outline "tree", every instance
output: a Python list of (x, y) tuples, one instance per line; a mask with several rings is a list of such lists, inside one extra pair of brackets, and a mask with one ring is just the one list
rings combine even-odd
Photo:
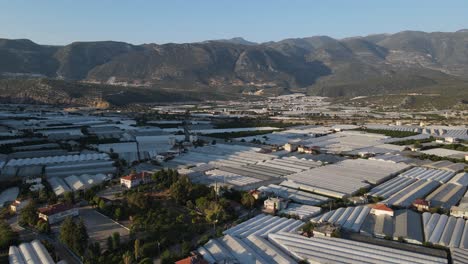
[(185, 204), (189, 197), (192, 186), (192, 185), (188, 177), (184, 176), (177, 181), (173, 184), (171, 185), (170, 190), (171, 197), (178, 203), (181, 204)]
[(90, 250), (93, 255), (97, 257), (101, 254), (101, 247), (99, 242), (94, 242), (96, 243), (91, 243), (89, 247)]
[(44, 233), (46, 234), (50, 233), (50, 226), (48, 222), (46, 221), (39, 220), (37, 223), (36, 228), (40, 233)]
[(110, 235), (107, 239), (107, 249), (110, 251), (114, 250), (113, 249), (113, 241), (111, 236)]
[(76, 226), (71, 217), (67, 217), (61, 224), (59, 238), (61, 242), (62, 242), (71, 248), (73, 248), (74, 241), (73, 234), (74, 236), (74, 231), (76, 228)]
[(191, 247), (191, 243), (187, 241), (183, 241), (181, 248), (182, 252), (182, 255), (188, 255), (190, 253)]
[(302, 226), (301, 229), (304, 232), (310, 233), (314, 230), (315, 226), (315, 224), (311, 222), (308, 222)]
[(48, 198), (48, 193), (46, 189), (43, 189), (39, 191), (39, 196), (38, 198), (40, 202), (45, 202), (47, 201), (49, 197)]
[(74, 196), (73, 192), (65, 192), (64, 195), (64, 199), (65, 203), (69, 204), (73, 204), (74, 202)]
[(106, 204), (104, 200), (100, 199), (99, 202), (98, 207), (100, 208), (98, 209), (105, 210), (106, 208)]
[(130, 206), (131, 205), (136, 207), (139, 209), (143, 209), (147, 208), (148, 204), (148, 198), (145, 194), (138, 192), (137, 192), (129, 195), (128, 194), (127, 200)]
[(8, 223), (2, 220), (0, 220), (0, 251), (7, 250), (9, 246), (17, 242), (18, 238), (18, 234), (12, 230)]
[(78, 248), (82, 255), (88, 243), (89, 236), (85, 225), (83, 219), (80, 218), (80, 219), (77, 225), (76, 236), (75, 240), (76, 239), (78, 243)]
[(132, 262), (132, 256), (130, 252), (131, 251), (126, 251), (123, 255), (122, 257), (123, 261), (124, 264), (131, 264)]
[(37, 210), (35, 202), (32, 201), (22, 209), (19, 216), (19, 224), (22, 226), (35, 226), (37, 222), (38, 217)]
[(422, 146), (421, 142), (417, 141), (414, 143), (414, 148), (421, 148)]
[(204, 211), (207, 222), (211, 223), (215, 223), (220, 219), (224, 218), (224, 214), (225, 214), (223, 207), (218, 203), (214, 202), (211, 202), (208, 207)]
[(140, 249), (140, 240), (138, 239), (136, 239), (134, 243), (134, 254), (135, 260), (138, 260), (139, 259), (141, 250)]
[(114, 232), (112, 236), (112, 248), (115, 249), (119, 248), (120, 244), (120, 233), (116, 232)]
[(254, 207), (255, 203), (255, 199), (251, 194), (246, 192), (242, 194), (241, 203), (244, 207), (249, 208), (249, 209)]
[(114, 212), (114, 217), (117, 221), (121, 219), (121, 210), (120, 208), (116, 208)]
[(60, 232), (59, 239), (71, 249), (76, 253), (81, 256), (83, 256), (88, 245), (88, 236), (86, 228), (82, 219), (76, 224), (71, 217), (67, 217), (63, 222), (60, 228)]

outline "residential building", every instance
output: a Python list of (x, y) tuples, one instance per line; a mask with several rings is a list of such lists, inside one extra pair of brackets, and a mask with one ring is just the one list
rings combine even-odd
[(175, 264), (208, 264), (208, 263), (200, 254), (192, 252), (191, 256), (190, 256), (181, 260), (175, 262)]
[(377, 204), (372, 208), (370, 213), (378, 216), (381, 215), (388, 215), (393, 217), (394, 213), (394, 211), (390, 208), (384, 204)]
[(252, 190), (249, 192), (252, 196), (253, 197), (257, 200), (260, 198), (261, 198), (262, 194), (262, 192), (258, 190)]
[(412, 206), (418, 210), (418, 211), (422, 212), (429, 211), (430, 206), (430, 202), (423, 199), (416, 199), (412, 204)]
[(450, 143), (458, 143), (460, 142), (458, 138), (452, 137), (446, 137), (445, 140), (445, 142)]
[(454, 206), (452, 206), (450, 210), (450, 215), (453, 216), (458, 217), (462, 217), (466, 219), (468, 219), (468, 207)]
[(58, 203), (60, 204), (55, 204), (47, 207), (39, 208), (38, 210), (39, 214), (39, 218), (49, 222), (49, 224), (53, 224), (62, 221), (67, 217), (71, 217), (78, 216), (79, 214), (78, 208), (73, 205), (63, 204), (65, 203)]
[(353, 196), (355, 197), (351, 197), (347, 199), (355, 205), (359, 205), (366, 204), (368, 203), (368, 201), (367, 197), (363, 196)]
[(10, 205), (10, 209), (11, 211), (16, 213), (23, 209), (24, 207), (30, 203), (30, 200), (23, 200), (17, 199)]
[(284, 149), (289, 152), (293, 152), (297, 150), (298, 148), (298, 146), (294, 144), (288, 143), (287, 142), (284, 146)]
[(313, 154), (315, 149), (312, 147), (305, 146), (301, 145), (302, 146), (298, 146), (297, 151), (301, 153), (312, 154)]
[(313, 231), (312, 230), (314, 236), (322, 236), (331, 237), (337, 232), (339, 232), (340, 228), (331, 224), (325, 223), (327, 224), (320, 225), (314, 228)]
[(272, 198), (270, 197), (264, 201), (264, 210), (269, 212), (273, 212), (273, 213), (286, 208), (287, 206), (287, 201), (281, 198)]
[(152, 181), (151, 176), (151, 174), (147, 172), (143, 172), (139, 173), (135, 173), (122, 177), (121, 177), (120, 181), (121, 185), (126, 187), (130, 189), (139, 185), (148, 183)]

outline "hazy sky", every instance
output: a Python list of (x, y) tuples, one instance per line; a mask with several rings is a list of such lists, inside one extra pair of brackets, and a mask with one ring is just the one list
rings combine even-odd
[(143, 43), (192, 42), (241, 36), (249, 40), (260, 42), (295, 37), (304, 37), (316, 35), (327, 35), (338, 38), (377, 33), (392, 33), (405, 30), (440, 31), (454, 31), (468, 27), (468, 0), (282, 0), (169, 0), (165, 1), (145, 0), (0, 0), (0, 38), (27, 38), (42, 44), (65, 44), (76, 41), (115, 40), (139, 44)]

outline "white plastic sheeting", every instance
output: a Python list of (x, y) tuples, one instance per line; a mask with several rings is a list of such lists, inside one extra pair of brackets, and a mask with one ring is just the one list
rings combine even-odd
[(387, 198), (405, 188), (410, 185), (416, 181), (416, 179), (408, 178), (398, 176), (384, 183), (373, 188), (368, 194), (375, 197), (380, 197)]
[(279, 185), (272, 184), (258, 188), (259, 191), (266, 194), (272, 194), (286, 199), (290, 199), (295, 202), (308, 205), (319, 205), (330, 201), (330, 198), (323, 196), (303, 191), (285, 187)]
[(268, 237), (271, 242), (282, 249), (288, 252), (297, 260), (306, 260), (312, 263), (370, 263), (413, 263), (418, 264), (447, 263), (447, 259), (425, 255), (407, 251), (389, 248), (371, 244), (337, 238), (319, 237), (313, 237), (309, 238), (296, 234), (279, 232), (275, 234), (270, 234)]
[(430, 169), (426, 168), (419, 167), (415, 167), (399, 175), (402, 177), (427, 180), (439, 181), (441, 183), (445, 183), (451, 179), (455, 174), (454, 172), (443, 170)]
[(465, 187), (468, 186), (468, 173), (466, 172), (461, 172), (463, 173), (459, 173), (452, 178), (449, 182), (455, 184), (465, 186)]
[(30, 243), (35, 251), (36, 254), (39, 258), (40, 259), (42, 264), (53, 264), (55, 263), (50, 255), (46, 249), (39, 240), (35, 240)]
[(464, 219), (451, 216), (436, 214), (432, 214), (428, 222), (424, 226), (425, 240), (434, 244), (448, 247), (453, 248), (468, 248), (468, 220), (465, 221)]
[(457, 204), (466, 192), (466, 187), (464, 186), (451, 183), (443, 184), (433, 192), (426, 197), (426, 200), (430, 202), (431, 207), (440, 207), (444, 209), (449, 209), (453, 206)]
[(34, 249), (33, 248), (30, 243), (23, 243), (19, 245), (19, 250), (22, 256), (27, 264), (37, 264), (41, 263), (40, 259), (39, 258), (36, 254)]
[(42, 165), (58, 163), (73, 162), (93, 160), (108, 160), (110, 159), (108, 155), (104, 153), (93, 153), (89, 154), (71, 155), (62, 156), (58, 156), (44, 157), (37, 158), (15, 159), (11, 159), (5, 166), (17, 166), (38, 165)]
[(72, 175), (63, 179), (56, 177), (49, 178), (48, 181), (57, 196), (64, 194), (65, 192), (83, 190), (91, 187), (95, 185), (99, 184), (108, 179), (108, 176), (101, 174), (92, 175), (84, 174), (79, 176)]
[(72, 191), (64, 181), (60, 178), (53, 177), (55, 178), (49, 178), (48, 181), (52, 188), (54, 192), (57, 196), (63, 195), (65, 192), (69, 192)]
[(468, 250), (463, 249), (459, 249), (451, 248), (451, 253), (452, 263), (455, 264), (466, 264), (468, 259)]
[(261, 214), (227, 230), (222, 233), (226, 235), (231, 235), (243, 238), (252, 235), (257, 235), (262, 237), (266, 237), (270, 233), (280, 231), (290, 232), (296, 230), (304, 224), (302, 221), (291, 219), (274, 216), (269, 215)]
[(321, 208), (316, 206), (303, 205), (294, 203), (289, 203), (286, 209), (281, 210), (279, 213), (281, 215), (283, 214), (291, 216), (296, 216), (300, 219), (302, 220), (310, 218), (317, 215), (321, 212)]
[(8, 189), (7, 189), (0, 193), (0, 208), (3, 207), (6, 202), (13, 202), (18, 197), (19, 193), (19, 188), (17, 187), (12, 187)]
[(269, 263), (292, 264), (296, 262), (284, 252), (280, 250), (272, 244), (266, 239), (256, 236), (251, 235), (243, 240), (248, 245), (265, 259)]
[(395, 206), (404, 207), (408, 207), (412, 204), (415, 199), (419, 198), (424, 197), (435, 189), (439, 186), (439, 182), (430, 180), (419, 180), (403, 189), (391, 196), (387, 199), (383, 201), (383, 203)]
[(287, 252), (283, 252), (278, 248), (267, 240), (268, 234), (276, 232), (294, 232), (304, 224), (302, 221), (291, 219), (276, 217), (269, 215), (259, 215), (244, 222), (225, 231), (223, 237), (209, 240), (205, 245), (198, 248), (197, 250), (209, 264), (220, 263), (244, 263), (248, 264), (252, 263), (267, 264), (274, 263), (287, 264), (298, 263), (288, 255)]
[(347, 197), (355, 193), (361, 188), (367, 188), (374, 184), (378, 184), (390, 178), (409, 166), (402, 163), (395, 164), (386, 162), (360, 159), (354, 160), (346, 160), (341, 162), (304, 171), (287, 176), (288, 181), (281, 184), (286, 186), (299, 188), (316, 193), (339, 198)]
[(14, 246), (10, 246), (9, 251), (9, 263), (12, 264), (24, 264), (26, 263), (18, 247)]
[(453, 232), (453, 235), (450, 242), (449, 247), (454, 248), (458, 248), (460, 245), (461, 239), (463, 234), (463, 230), (465, 226), (465, 222), (463, 218), (458, 218), (455, 225)]
[(345, 229), (355, 232), (359, 232), (360, 229), (371, 209), (367, 206), (356, 206), (358, 207), (339, 208), (335, 210), (328, 212), (320, 216), (311, 219), (312, 222), (317, 223), (321, 223), (326, 222), (338, 225)]

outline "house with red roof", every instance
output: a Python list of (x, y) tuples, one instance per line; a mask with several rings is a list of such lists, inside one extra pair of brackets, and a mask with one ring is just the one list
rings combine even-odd
[(387, 205), (383, 204), (377, 204), (371, 209), (370, 213), (376, 215), (376, 216), (383, 215), (388, 215), (393, 217), (394, 216), (394, 212), (393, 209), (389, 208)]
[(175, 262), (175, 264), (208, 264), (208, 262), (202, 256), (198, 254), (192, 253), (192, 255), (188, 257), (181, 260)]
[(428, 211), (429, 211), (430, 207), (430, 202), (423, 199), (416, 199), (412, 204), (413, 207), (417, 209), (417, 210), (421, 212)]
[(77, 207), (73, 205), (61, 203), (57, 203), (59, 204), (56, 204), (41, 208), (38, 209), (39, 217), (39, 218), (49, 222), (49, 224), (53, 224), (62, 221), (67, 217), (71, 217), (78, 216), (79, 212)]
[(147, 172), (141, 172), (139, 173), (133, 173), (126, 176), (120, 178), (120, 182), (122, 186), (126, 186), (125, 187), (130, 189), (139, 185), (148, 183), (152, 181), (151, 176), (151, 174)]

